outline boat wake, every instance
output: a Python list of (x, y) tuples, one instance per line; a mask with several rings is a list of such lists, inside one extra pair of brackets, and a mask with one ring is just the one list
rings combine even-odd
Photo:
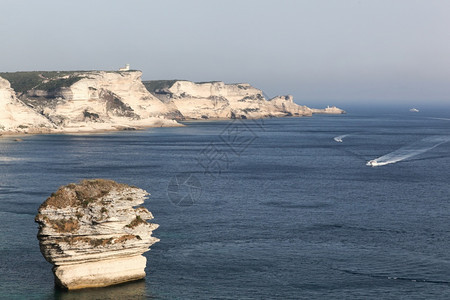
[(441, 120), (450, 121), (450, 118), (443, 118), (431, 117), (428, 119)]
[(340, 142), (342, 143), (344, 138), (350, 135), (348, 134), (345, 135), (337, 136), (333, 138), (335, 140), (333, 141)]
[(0, 162), (5, 162), (20, 161), (24, 159), (21, 158), (17, 158), (2, 156), (0, 156)]
[(421, 140), (410, 145), (406, 146), (387, 154), (375, 159), (371, 160), (366, 163), (367, 166), (377, 167), (378, 166), (382, 166), (399, 162), (427, 152), (440, 145), (445, 143), (450, 142), (450, 136), (435, 136), (433, 137), (428, 137)]

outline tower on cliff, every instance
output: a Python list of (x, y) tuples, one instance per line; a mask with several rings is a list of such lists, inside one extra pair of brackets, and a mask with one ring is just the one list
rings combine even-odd
[(123, 68), (120, 68), (119, 71), (129, 71), (130, 69), (130, 64), (125, 64), (127, 65)]

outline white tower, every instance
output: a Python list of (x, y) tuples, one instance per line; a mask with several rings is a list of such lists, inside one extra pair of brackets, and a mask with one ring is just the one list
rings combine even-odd
[(127, 65), (123, 68), (120, 68), (119, 71), (129, 71), (130, 69), (130, 64), (125, 64)]

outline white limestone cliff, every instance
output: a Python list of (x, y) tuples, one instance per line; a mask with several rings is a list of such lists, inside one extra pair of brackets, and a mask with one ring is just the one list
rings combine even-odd
[(79, 80), (67, 87), (63, 87), (50, 92), (37, 88), (26, 92), (23, 101), (41, 111), (46, 117), (65, 131), (77, 131), (110, 130), (131, 127), (162, 126), (174, 126), (179, 125), (171, 117), (171, 112), (166, 105), (147, 91), (140, 78), (142, 74), (140, 71), (118, 72), (93, 71), (89, 72), (75, 72), (72, 76), (78, 76)]
[[(246, 83), (228, 84), (221, 82), (196, 83), (182, 80), (164, 81), (141, 81), (142, 72), (138, 71), (74, 71), (72, 72), (34, 72), (0, 73), (4, 77), (10, 78), (12, 84), (0, 77), (0, 133), (78, 132), (88, 132), (110, 130), (120, 130), (159, 126), (182, 126), (176, 120), (199, 119), (238, 119), (295, 116), (310, 116), (315, 113), (341, 114), (345, 112), (335, 107), (329, 107), (325, 109), (312, 109), (295, 103), (292, 96), (279, 96), (266, 100), (262, 91)], [(11, 85), (18, 90), (13, 91)]]
[(293, 98), (293, 96), (289, 95), (287, 96), (278, 96), (273, 98), (269, 100), (271, 106), (274, 110), (286, 115), (287, 116), (311, 116), (313, 112), (313, 110), (305, 106), (297, 105), (299, 104), (294, 103)]
[(15, 92), (11, 88), (10, 83), (6, 80), (0, 77), (0, 132), (15, 132), (22, 133), (47, 132), (55, 128), (48, 119), (36, 112), (16, 98)]
[(262, 91), (246, 83), (236, 84), (226, 84), (223, 82), (216, 82), (196, 83), (188, 81), (176, 81), (170, 83), (168, 86), (152, 91), (161, 99), (174, 105), (184, 118), (189, 119), (215, 119), (238, 118), (258, 118), (271, 117), (294, 116), (311, 116), (311, 111), (309, 108), (295, 104), (293, 100), (292, 96), (280, 96), (269, 100), (265, 99)]
[(71, 290), (92, 287), (101, 287), (145, 278), (146, 259), (142, 254), (149, 250), (150, 246), (160, 240), (150, 235), (159, 225), (146, 222), (154, 217), (145, 207), (135, 207), (142, 204), (148, 193), (144, 190), (109, 180), (95, 179), (93, 180), (84, 180), (78, 184), (72, 184), (62, 187), (42, 204), (35, 219), (39, 226), (38, 237), (41, 251), (46, 260), (54, 265), (55, 283), (61, 287)]

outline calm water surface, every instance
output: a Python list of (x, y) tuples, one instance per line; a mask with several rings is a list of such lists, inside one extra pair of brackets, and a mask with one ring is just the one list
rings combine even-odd
[[(11, 299), (251, 299), (273, 298), (284, 299), (384, 299), (448, 299), (450, 295), (450, 175), (450, 114), (442, 112), (425, 114), (404, 113), (375, 115), (359, 112), (341, 116), (315, 116), (311, 118), (268, 119), (263, 121), (207, 122), (191, 122), (184, 128), (155, 128), (144, 131), (86, 135), (43, 135), (23, 137), (22, 143), (5, 136), (0, 142), (0, 299)], [(152, 211), (160, 228), (153, 233), (162, 240), (145, 254), (148, 259), (146, 280), (109, 288), (64, 292), (55, 289), (50, 265), (40, 254), (34, 217), (40, 204), (58, 187), (83, 178), (108, 178), (147, 189), (152, 195), (144, 205)], [(366, 161), (383, 157), (387, 165), (375, 168), (366, 166)], [(344, 136), (341, 143), (333, 140), (338, 136)]]

